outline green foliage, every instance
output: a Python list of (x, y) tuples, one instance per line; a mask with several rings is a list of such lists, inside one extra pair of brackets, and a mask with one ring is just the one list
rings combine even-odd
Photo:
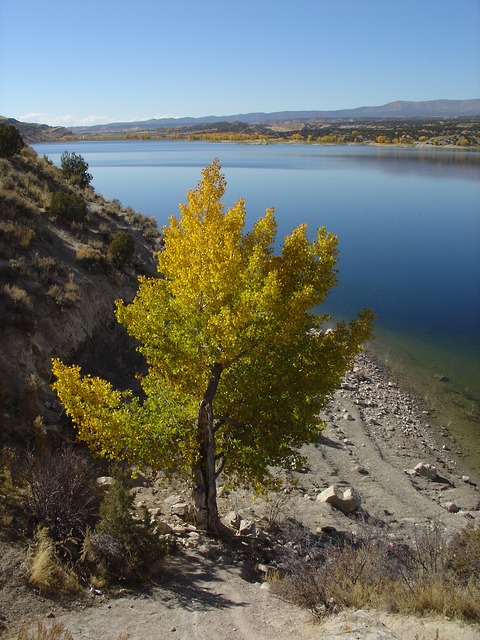
[(87, 207), (83, 198), (77, 194), (68, 192), (58, 191), (53, 196), (49, 209), (51, 214), (60, 216), (62, 218), (70, 222), (82, 222), (86, 220), (87, 214)]
[(108, 248), (107, 253), (108, 259), (118, 265), (122, 265), (129, 261), (134, 254), (135, 247), (134, 240), (131, 234), (127, 232), (117, 232), (114, 236)]
[(20, 152), (20, 151), (24, 146), (24, 141), (17, 128), (11, 125), (0, 123), (0, 157), (9, 158)]
[(100, 518), (94, 532), (90, 532), (84, 542), (84, 549), (83, 553), (84, 561), (92, 567), (95, 572), (104, 578), (125, 579), (135, 579), (144, 578), (154, 572), (165, 553), (165, 544), (152, 531), (147, 511), (143, 522), (135, 522), (132, 518), (133, 497), (129, 490), (129, 477), (125, 471), (118, 467), (114, 471), (114, 483), (105, 494), (100, 506)]
[[(208, 483), (211, 490), (220, 467), (229, 480), (259, 487), (270, 480), (269, 466), (289, 466), (297, 455), (296, 447), (317, 440), (323, 426), (317, 417), (372, 330), (372, 314), (368, 309), (348, 325), (340, 322), (333, 331), (325, 331), (328, 317), (313, 314), (314, 307), (321, 304), (336, 281), (337, 238), (321, 227), (312, 242), (307, 237), (307, 225), (301, 225), (286, 237), (279, 256), (273, 252), (277, 225), (271, 209), (245, 234), (245, 202), (241, 199), (225, 213), (222, 199), (226, 186), (218, 160), (206, 168), (197, 188), (187, 194), (187, 203), (180, 206), (181, 218), (171, 217), (164, 231), (165, 247), (158, 255), (158, 268), (162, 278), (141, 278), (137, 296), (131, 304), (117, 303), (117, 318), (138, 341), (150, 371), (141, 379), (145, 400), (133, 398), (131, 393), (115, 391), (110, 384), (98, 378), (81, 378), (79, 368), (54, 361), (53, 371), (57, 378), (54, 387), (83, 438), (99, 455), (192, 475), (192, 469), (209, 467)], [(198, 413), (201, 405), (207, 413)]]
[(61, 156), (61, 170), (64, 177), (83, 188), (87, 187), (94, 177), (87, 171), (89, 166), (82, 156), (73, 152), (72, 153), (65, 151)]

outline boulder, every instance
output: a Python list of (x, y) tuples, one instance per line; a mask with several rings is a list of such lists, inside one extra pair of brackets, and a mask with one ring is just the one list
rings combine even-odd
[(330, 504), (341, 511), (346, 514), (352, 513), (360, 507), (361, 503), (361, 499), (358, 493), (353, 489), (349, 487), (344, 491), (337, 485), (332, 485), (317, 495), (317, 500), (321, 502), (325, 502)]
[(446, 509), (446, 510), (451, 513), (457, 513), (461, 510), (460, 509), (454, 502), (448, 502), (444, 505)]
[(172, 504), (171, 507), (171, 513), (183, 519), (187, 518), (189, 514), (189, 506), (187, 503), (183, 502), (177, 502), (179, 503)]
[(415, 466), (413, 470), (415, 475), (419, 476), (424, 477), (430, 480), (435, 480), (438, 476), (436, 467), (427, 463), (420, 463)]
[(256, 535), (256, 524), (250, 521), (241, 519), (238, 530), (238, 534), (242, 536), (251, 536), (255, 537)]

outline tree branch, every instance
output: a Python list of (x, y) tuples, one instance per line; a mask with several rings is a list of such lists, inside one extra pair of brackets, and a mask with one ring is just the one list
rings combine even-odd
[(213, 432), (216, 432), (223, 424), (228, 423), (237, 428), (238, 429), (242, 429), (245, 425), (227, 416), (214, 416), (213, 418), (216, 424), (213, 429)]
[(215, 469), (215, 479), (217, 479), (222, 472), (225, 466), (225, 457), (223, 453), (222, 453), (215, 456), (215, 461), (216, 461), (220, 460), (220, 464), (218, 468)]

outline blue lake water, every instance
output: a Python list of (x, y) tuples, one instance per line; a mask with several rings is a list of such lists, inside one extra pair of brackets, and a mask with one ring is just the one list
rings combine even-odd
[[(480, 394), (480, 153), (456, 150), (359, 146), (329, 146), (290, 144), (252, 145), (173, 141), (116, 141), (108, 142), (69, 142), (33, 145), (40, 155), (45, 154), (59, 166), (61, 153), (66, 150), (80, 153), (89, 164), (95, 189), (108, 198), (116, 198), (144, 214), (155, 217), (162, 227), (171, 213), (178, 213), (178, 203), (184, 201), (186, 192), (196, 186), (202, 168), (218, 156), (227, 180), (226, 205), (244, 196), (247, 202), (247, 227), (271, 207), (275, 207), (280, 239), (301, 222), (308, 222), (312, 235), (320, 225), (340, 236), (339, 284), (331, 293), (324, 310), (337, 317), (352, 318), (362, 307), (371, 306), (377, 314), (377, 335), (384, 354), (390, 350), (398, 368), (416, 384), (424, 384), (424, 392), (441, 404), (453, 401), (461, 405), (466, 429), (480, 461), (478, 413)], [(449, 376), (448, 393), (431, 380), (435, 372)]]

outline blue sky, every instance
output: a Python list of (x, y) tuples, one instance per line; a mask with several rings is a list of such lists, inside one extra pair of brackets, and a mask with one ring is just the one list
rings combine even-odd
[(462, 99), (480, 98), (480, 0), (151, 0), (0, 0), (0, 115), (27, 121), (64, 125), (140, 120), (153, 117), (227, 115), (260, 111), (335, 109), (384, 104), (396, 100)]

